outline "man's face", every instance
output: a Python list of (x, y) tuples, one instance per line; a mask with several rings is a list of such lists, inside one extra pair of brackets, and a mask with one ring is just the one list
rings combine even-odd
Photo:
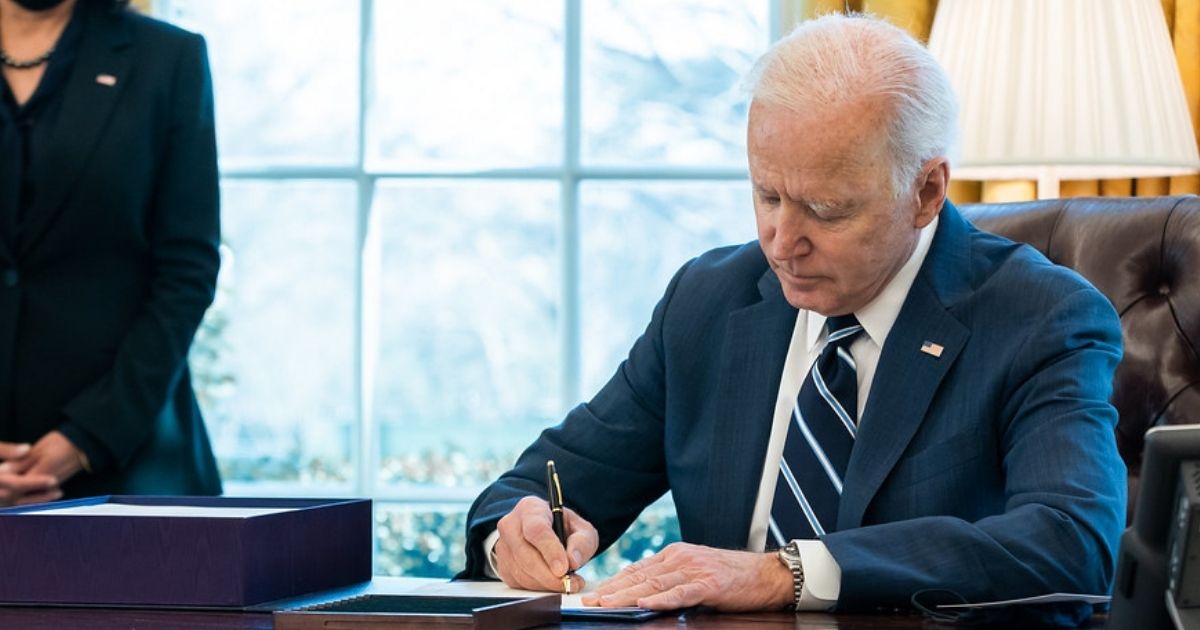
[(914, 249), (920, 229), (933, 219), (942, 202), (939, 195), (935, 208), (923, 202), (922, 182), (930, 173), (924, 168), (915, 190), (896, 198), (892, 191), (890, 158), (882, 126), (884, 111), (879, 103), (866, 100), (817, 113), (798, 114), (781, 107), (752, 103), (748, 129), (748, 152), (759, 241), (767, 260), (779, 278), (786, 298), (792, 306), (830, 316), (855, 312), (875, 298), (907, 260)]

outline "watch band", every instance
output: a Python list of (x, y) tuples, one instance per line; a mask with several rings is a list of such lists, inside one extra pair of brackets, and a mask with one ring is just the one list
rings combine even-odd
[(795, 610), (799, 607), (805, 581), (805, 577), (798, 544), (794, 541), (790, 541), (784, 547), (779, 550), (778, 555), (780, 562), (792, 572), (794, 597), (791, 609)]

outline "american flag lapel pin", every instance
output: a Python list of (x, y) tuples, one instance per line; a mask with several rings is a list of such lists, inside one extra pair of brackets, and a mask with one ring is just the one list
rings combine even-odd
[(925, 339), (921, 347), (921, 351), (936, 358), (940, 358), (944, 350), (944, 346)]
[(97, 75), (95, 79), (96, 83), (108, 87), (114, 87), (117, 83), (117, 78), (113, 75), (105, 73)]

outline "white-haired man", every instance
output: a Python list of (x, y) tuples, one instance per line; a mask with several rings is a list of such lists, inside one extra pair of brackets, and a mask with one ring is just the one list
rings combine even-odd
[[(1118, 320), (1109, 302), (1083, 279), (1023, 246), (975, 230), (945, 198), (957, 104), (942, 70), (922, 46), (897, 28), (865, 16), (829, 16), (803, 24), (764, 55), (751, 74), (748, 153), (759, 239), (745, 246), (716, 249), (689, 262), (673, 277), (646, 330), (606, 387), (535, 441), (514, 467), (481, 495), (469, 514), (467, 577), (491, 575), (517, 587), (558, 590), (563, 576), (612, 543), (647, 504), (671, 490), (684, 539), (599, 585), (584, 602), (669, 609), (704, 605), (726, 610), (906, 607), (919, 591), (946, 588), (973, 602), (1053, 592), (1108, 593), (1125, 509), (1125, 471), (1112, 437), (1117, 414), (1107, 401), (1122, 346)], [(542, 475), (547, 458), (557, 461), (569, 502), (566, 550), (553, 535)], [(1081, 606), (1065, 613), (1074, 620), (1088, 612)]]

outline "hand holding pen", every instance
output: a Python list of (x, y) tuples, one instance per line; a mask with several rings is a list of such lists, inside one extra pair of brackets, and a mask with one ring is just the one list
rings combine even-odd
[[(598, 534), (594, 526), (568, 507), (563, 507), (559, 515), (561, 534), (556, 533), (555, 518), (548, 500), (535, 496), (527, 496), (519, 501), (510, 513), (501, 518), (497, 525), (498, 539), (493, 549), (496, 573), (508, 586), (521, 589), (571, 593), (581, 591), (584, 586), (584, 578), (573, 573), (588, 562), (597, 551), (599, 542)], [(563, 499), (561, 480), (555, 489), (560, 507)], [(548, 487), (553, 484), (548, 466)]]

